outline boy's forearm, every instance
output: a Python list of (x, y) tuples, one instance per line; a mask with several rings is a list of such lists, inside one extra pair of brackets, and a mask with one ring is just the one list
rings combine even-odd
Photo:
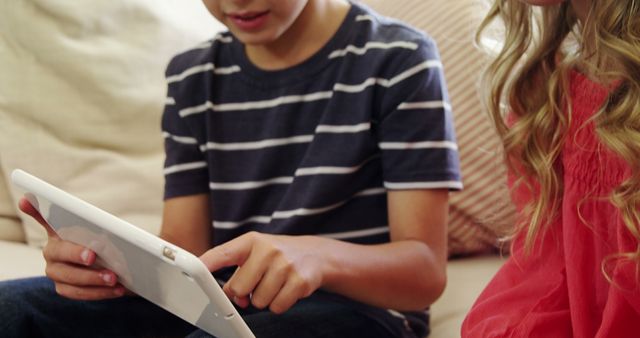
[(324, 246), (328, 264), (323, 275), (323, 289), (375, 306), (399, 310), (418, 310), (423, 309), (430, 305), (441, 295), (446, 283), (446, 273), (445, 264), (439, 261), (436, 254), (424, 243), (416, 240), (405, 240), (377, 245), (360, 245), (327, 239)]
[(209, 218), (209, 195), (201, 194), (169, 199), (165, 201), (163, 212), (163, 223), (160, 233), (160, 237), (196, 255), (200, 255), (210, 248), (212, 239), (211, 228)]

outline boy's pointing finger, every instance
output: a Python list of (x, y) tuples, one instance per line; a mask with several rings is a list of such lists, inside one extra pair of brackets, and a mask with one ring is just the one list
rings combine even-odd
[(252, 243), (250, 236), (244, 235), (213, 248), (204, 253), (200, 258), (207, 267), (209, 271), (213, 272), (222, 268), (232, 266), (240, 266), (245, 262), (251, 251)]

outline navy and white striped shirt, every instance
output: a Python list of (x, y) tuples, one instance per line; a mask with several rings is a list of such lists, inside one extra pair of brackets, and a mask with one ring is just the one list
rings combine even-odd
[(461, 188), (457, 151), (451, 113), (438, 54), (433, 41), (413, 29), (377, 16), (354, 4), (344, 23), (326, 46), (306, 62), (282, 71), (263, 71), (251, 64), (244, 53), (242, 44), (229, 33), (222, 33), (211, 41), (175, 57), (167, 69), (168, 95), (163, 121), (166, 150), (166, 198), (206, 192), (211, 195), (216, 245), (251, 230), (281, 234), (316, 234), (360, 243), (378, 243), (388, 241), (386, 189)]
[(423, 34), (398, 22), (380, 16), (355, 2), (345, 20), (333, 38), (316, 54), (301, 64), (284, 70), (268, 71), (259, 69), (248, 60), (242, 44), (228, 32), (220, 34), (210, 41), (175, 57), (167, 69), (168, 97), (162, 124), (166, 150), (165, 177), (165, 198), (204, 193), (210, 194), (215, 245), (220, 244), (251, 230), (267, 233), (295, 235), (318, 235), (358, 243), (383, 243), (389, 241), (386, 191), (392, 189), (458, 189), (462, 187), (451, 111), (439, 56), (434, 42)]

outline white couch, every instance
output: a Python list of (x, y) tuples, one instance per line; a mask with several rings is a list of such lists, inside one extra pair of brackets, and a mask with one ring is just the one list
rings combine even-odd
[[(40, 249), (47, 237), (40, 226), (16, 210), (16, 202), (22, 193), (8, 184), (8, 173), (15, 168), (23, 168), (151, 232), (157, 232), (160, 220), (162, 145), (159, 124), (164, 95), (163, 68), (171, 55), (210, 36), (222, 27), (211, 20), (199, 1), (187, 2), (180, 0), (130, 0), (126, 3), (98, 0), (86, 4), (61, 0), (0, 0), (0, 117), (0, 280), (44, 274), (44, 263)], [(383, 13), (398, 17), (431, 32), (441, 48), (445, 70), (461, 68), (468, 74), (447, 75), (453, 99), (454, 112), (480, 113), (475, 92), (475, 79), (478, 73), (478, 63), (455, 66), (460, 62), (474, 58), (473, 54), (460, 55), (458, 46), (471, 51), (472, 27), (450, 29), (426, 17), (450, 17), (449, 22), (461, 23), (472, 13), (476, 21), (478, 10), (467, 7), (475, 0), (367, 0), (369, 4)], [(432, 338), (458, 337), (460, 324), (476, 296), (503, 262), (495, 253), (451, 260), (448, 269), (448, 284), (444, 294), (432, 307)], [(487, 221), (493, 218), (472, 207), (477, 177), (470, 175), (466, 194), (453, 194), (451, 244), (453, 254), (468, 255), (488, 251), (495, 243), (495, 230)], [(471, 143), (467, 144), (462, 137), (460, 154), (467, 159), (483, 151), (497, 159), (496, 155)], [(489, 137), (491, 132), (486, 121), (475, 122), (476, 128)], [(488, 200), (504, 198), (504, 188), (497, 184), (492, 187), (495, 195)], [(489, 179), (499, 177), (502, 172), (490, 166)], [(463, 159), (463, 173), (474, 166)]]

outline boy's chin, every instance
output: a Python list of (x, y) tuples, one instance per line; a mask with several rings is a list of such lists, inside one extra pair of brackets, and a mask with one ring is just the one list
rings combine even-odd
[(254, 47), (267, 47), (274, 41), (270, 40), (265, 40), (259, 39), (261, 40), (255, 39), (246, 39), (248, 40), (239, 39), (244, 45)]
[(257, 47), (258, 46), (267, 46), (277, 41), (278, 37), (271, 34), (262, 33), (252, 34), (247, 33), (243, 32), (233, 32), (232, 30), (233, 35), (243, 44)]

